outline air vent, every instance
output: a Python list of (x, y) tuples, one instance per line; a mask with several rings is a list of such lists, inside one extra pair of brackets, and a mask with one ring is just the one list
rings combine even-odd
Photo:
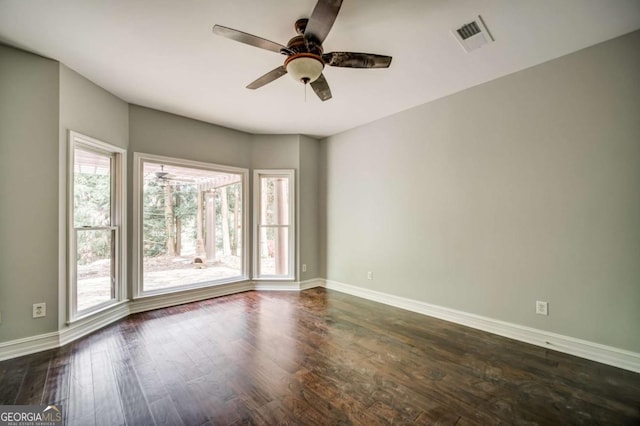
[(465, 25), (456, 31), (462, 40), (465, 40), (471, 37), (476, 34), (480, 33), (481, 31), (478, 25), (477, 26), (477, 22), (474, 21), (470, 23)]
[(494, 41), (493, 38), (485, 26), (480, 15), (476, 19), (463, 25), (459, 28), (452, 30), (452, 33), (466, 52), (469, 52), (477, 49), (484, 45)]

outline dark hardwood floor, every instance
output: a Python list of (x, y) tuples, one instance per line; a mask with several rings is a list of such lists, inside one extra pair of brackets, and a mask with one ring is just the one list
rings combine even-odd
[(328, 290), (318, 288), (300, 292), (249, 292), (131, 316), (62, 348), (0, 362), (0, 404), (54, 404), (61, 405), (67, 425), (89, 425), (362, 424), (366, 425), (387, 424), (640, 424), (640, 375)]

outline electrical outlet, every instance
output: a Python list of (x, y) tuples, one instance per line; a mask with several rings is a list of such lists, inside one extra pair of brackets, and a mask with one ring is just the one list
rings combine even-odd
[(46, 315), (46, 303), (42, 302), (44, 303), (39, 303), (33, 304), (33, 318), (38, 318), (47, 316)]
[(544, 301), (536, 301), (536, 314), (543, 315), (548, 315), (548, 302)]
[(306, 264), (302, 264), (302, 272), (306, 272), (307, 270), (307, 266)]
[(367, 279), (369, 280), (373, 280), (373, 273), (372, 271), (368, 271), (367, 274)]

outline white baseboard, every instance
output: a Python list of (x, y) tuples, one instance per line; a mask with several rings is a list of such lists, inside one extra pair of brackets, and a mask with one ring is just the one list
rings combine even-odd
[(325, 285), (325, 280), (320, 278), (314, 278), (316, 279), (312, 279), (304, 281), (299, 282), (299, 289), (301, 290), (305, 290), (317, 287), (324, 287)]
[(403, 309), (437, 318), (524, 342), (613, 366), (640, 373), (640, 354), (625, 350), (533, 328), (523, 326), (423, 302), (334, 281), (326, 280), (324, 284), (326, 288)]
[(285, 282), (273, 281), (254, 281), (254, 289), (258, 291), (299, 291), (308, 289), (316, 287), (320, 287), (324, 286), (324, 279), (310, 279), (312, 280), (300, 281), (289, 281)]
[(255, 281), (253, 284), (253, 288), (258, 291), (300, 291), (299, 283), (294, 281), (285, 281), (281, 282), (277, 281)]
[(144, 297), (131, 301), (127, 301), (71, 324), (62, 330), (0, 343), (0, 361), (5, 360), (59, 347), (65, 345), (132, 314), (157, 309), (253, 290), (262, 291), (299, 291), (324, 285), (324, 279), (313, 279), (300, 282), (259, 282), (249, 281), (226, 284), (175, 293)]
[(55, 348), (59, 346), (59, 332), (51, 332), (49, 333), (23, 338), (0, 343), (0, 361), (9, 359), (25, 355)]
[(129, 301), (123, 301), (115, 306), (73, 323), (58, 332), (59, 338), (59, 346), (62, 346), (100, 329), (129, 315)]
[(89, 334), (101, 328), (129, 315), (129, 311), (128, 302), (122, 302), (117, 305), (86, 318), (73, 323), (62, 330), (1, 343), (0, 344), (0, 361), (47, 350), (57, 348)]
[(640, 373), (640, 354), (621, 349), (532, 328), (460, 311), (330, 280), (314, 279), (300, 282), (279, 283), (275, 282), (245, 282), (218, 286), (179, 293), (147, 297), (120, 304), (115, 307), (74, 323), (62, 330), (0, 343), (0, 361), (59, 347), (78, 339), (131, 314), (156, 309), (253, 290), (262, 291), (299, 291), (321, 286), (355, 296), (448, 321), (539, 346)]

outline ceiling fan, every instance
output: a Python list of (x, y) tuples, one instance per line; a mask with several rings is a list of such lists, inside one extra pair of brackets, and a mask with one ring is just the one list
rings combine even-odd
[(170, 179), (174, 176), (169, 173), (164, 171), (164, 165), (160, 165), (161, 170), (159, 172), (155, 172), (154, 174), (156, 178), (156, 179), (165, 181)]
[(393, 57), (375, 54), (351, 52), (338, 52), (324, 53), (322, 45), (333, 25), (342, 4), (342, 0), (318, 0), (310, 18), (297, 20), (294, 27), (298, 35), (292, 38), (286, 46), (234, 29), (214, 24), (213, 33), (246, 44), (278, 53), (286, 56), (284, 64), (265, 74), (248, 85), (247, 89), (257, 89), (288, 73), (297, 81), (311, 85), (314, 91), (322, 101), (331, 100), (332, 95), (328, 84), (322, 72), (325, 65), (354, 68), (388, 68)]

